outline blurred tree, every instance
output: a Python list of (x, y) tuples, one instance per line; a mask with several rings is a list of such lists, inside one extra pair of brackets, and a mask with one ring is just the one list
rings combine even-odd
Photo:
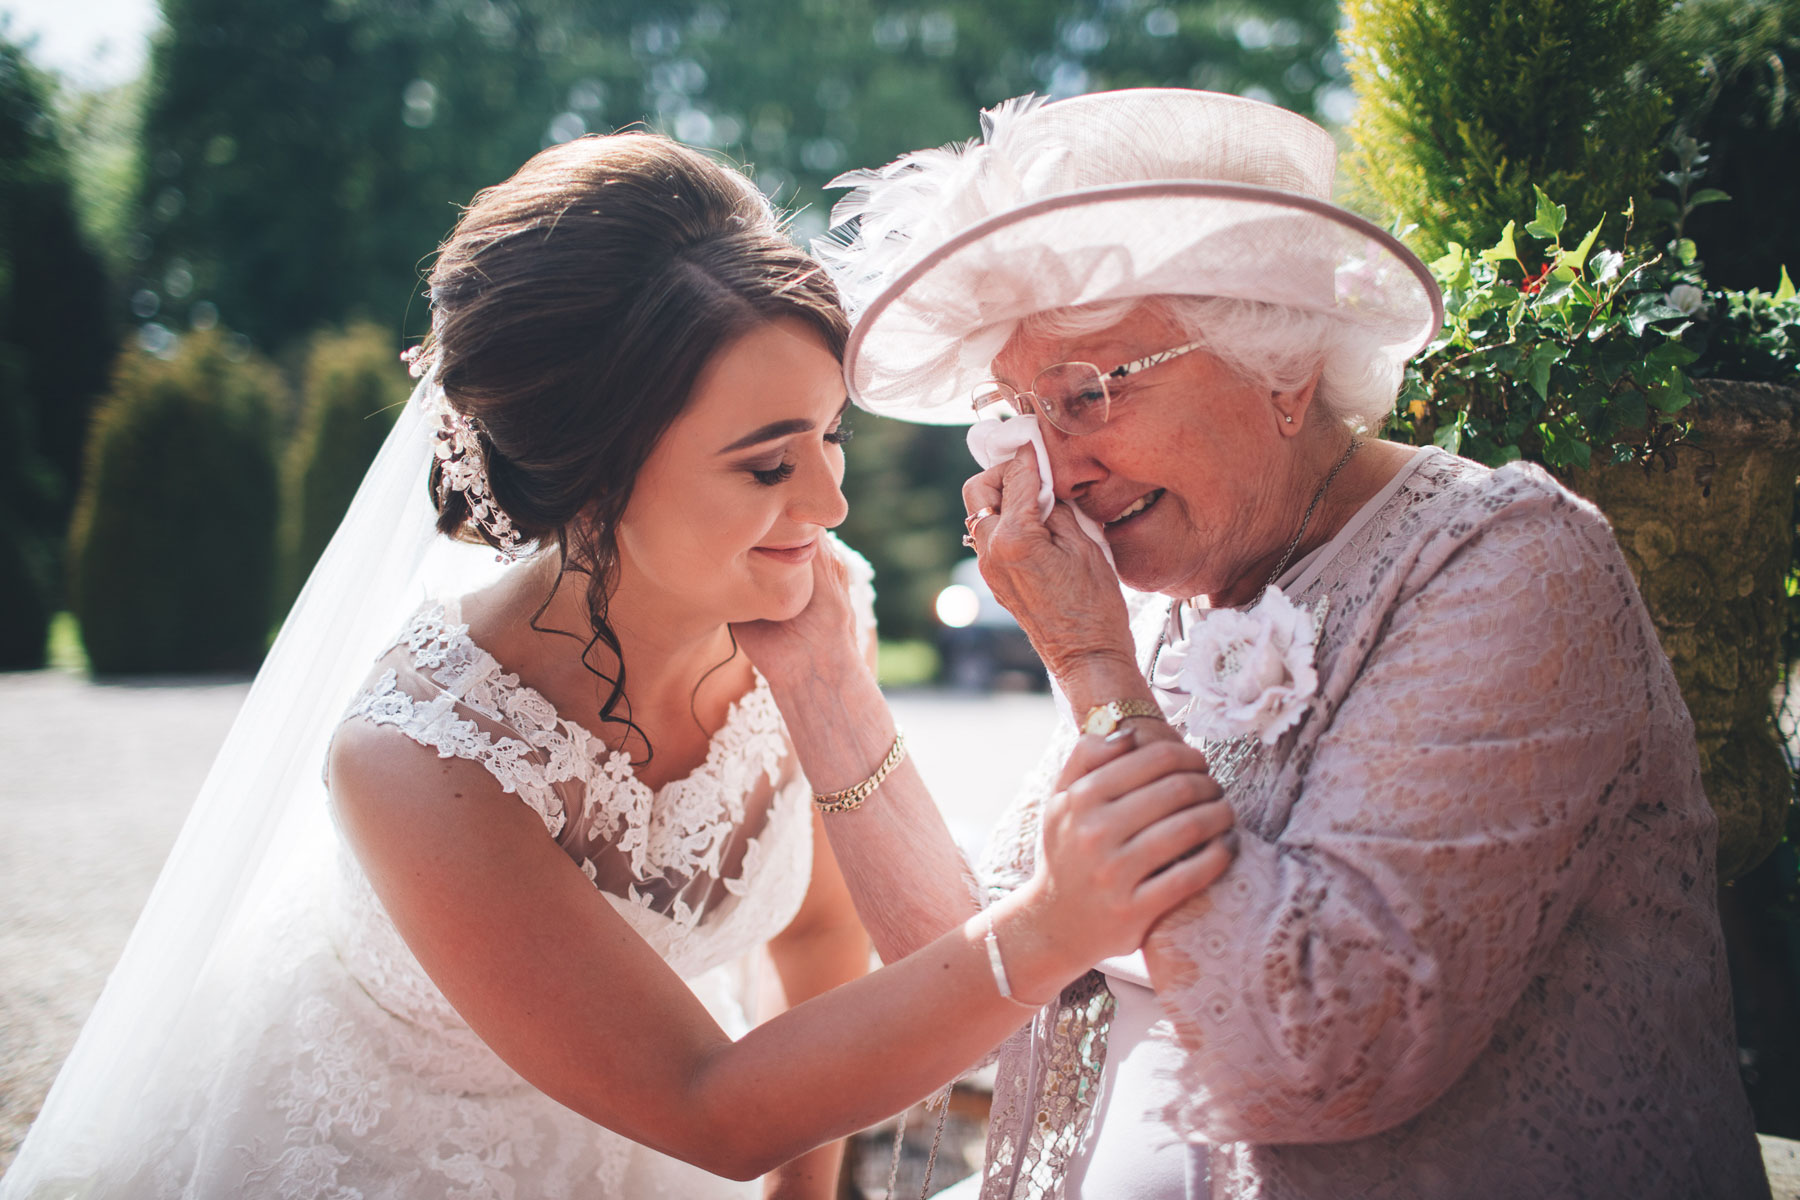
[[(639, 121), (749, 166), (762, 188), (797, 214), (793, 232), (803, 242), (826, 228), (826, 181), (850, 167), (880, 164), (908, 150), (973, 136), (979, 107), (1032, 90), (1062, 95), (1109, 86), (1183, 84), (1247, 92), (1335, 120), (1344, 117), (1348, 93), (1332, 42), (1337, 12), (1329, 0), (991, 0), (912, 4), (875, 0), (265, 0), (164, 0), (166, 27), (154, 50), (145, 107), (138, 273), (128, 290), (154, 346), (182, 328), (224, 322), (275, 352), (319, 326), (361, 316), (412, 337), (424, 332), (417, 271), (468, 198), (550, 143)], [(917, 636), (930, 626), (919, 597), (936, 590), (959, 555), (959, 483), (972, 467), (955, 434), (901, 427), (880, 434), (865, 416), (866, 438), (851, 445), (850, 485), (858, 542), (882, 568), (883, 614), (892, 633)]]
[(1661, 34), (1668, 48), (1700, 59), (1700, 88), (1680, 120), (1682, 131), (1698, 139), (1711, 157), (1702, 183), (1726, 191), (1732, 201), (1696, 209), (1683, 231), (1697, 243), (1709, 283), (1729, 289), (1774, 291), (1781, 264), (1800, 275), (1800, 222), (1793, 218), (1800, 189), (1800, 0), (1689, 0), (1670, 13)]
[(275, 607), (277, 620), (290, 607), (343, 517), (357, 488), (413, 388), (390, 333), (370, 323), (357, 323), (342, 331), (325, 330), (313, 338), (307, 353), (298, 426), (283, 463), (278, 580)]
[(45, 622), (56, 597), (56, 558), (72, 500), (85, 427), (94, 399), (105, 383), (116, 331), (109, 317), (107, 281), (99, 261), (83, 240), (73, 211), (68, 162), (52, 113), (53, 83), (33, 69), (16, 46), (0, 38), (0, 423), (0, 507), (7, 530), (0, 542), (0, 592), (6, 599), (0, 622), (8, 627), (0, 642), (0, 666), (40, 666)]
[(1672, 106), (1645, 66), (1660, 57), (1656, 29), (1674, 0), (1348, 0), (1344, 48), (1360, 102), (1351, 131), (1355, 149), (1351, 169), (1366, 202), (1384, 215), (1418, 225), (1413, 241), (1431, 259), (1451, 240), (1482, 248), (1494, 243), (1508, 220), (1535, 211), (1534, 184), (1568, 207), (1568, 224), (1582, 231), (1648, 197)]
[(276, 481), (269, 436), (269, 414), (284, 407), (282, 377), (238, 338), (213, 331), (188, 335), (170, 361), (139, 350), (121, 358), (111, 390), (94, 417), (81, 496), (70, 532), (70, 590), (88, 659), (97, 673), (187, 672), (254, 668), (265, 652), (274, 564)]

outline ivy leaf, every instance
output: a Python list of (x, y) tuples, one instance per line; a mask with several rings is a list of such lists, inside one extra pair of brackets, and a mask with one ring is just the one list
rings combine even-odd
[(1626, 326), (1632, 337), (1641, 337), (1649, 324), (1656, 321), (1686, 317), (1681, 311), (1670, 306), (1662, 293), (1648, 292), (1637, 295), (1633, 298), (1626, 314)]
[(1796, 288), (1784, 264), (1781, 269), (1779, 284), (1773, 298), (1776, 303), (1784, 303), (1794, 298), (1796, 294)]
[(1643, 394), (1635, 390), (1627, 390), (1612, 399), (1608, 407), (1612, 416), (1617, 420), (1622, 428), (1642, 428), (1648, 420), (1648, 409)]
[(1731, 200), (1729, 194), (1717, 188), (1704, 188), (1694, 193), (1687, 199), (1687, 207), (1689, 211), (1706, 204)]
[[(1623, 256), (1619, 251), (1605, 249), (1593, 257), (1593, 282), (1597, 285), (1606, 283), (1617, 275), (1623, 263)], [(1583, 245), (1587, 244), (1585, 239)]]
[(1550, 374), (1553, 366), (1568, 355), (1568, 348), (1553, 342), (1543, 342), (1533, 347), (1526, 359), (1520, 372), (1531, 386), (1546, 403), (1550, 401), (1549, 390)]
[(1510, 261), (1524, 265), (1520, 261), (1515, 241), (1515, 222), (1508, 221), (1498, 242), (1492, 247), (1479, 253), (1479, 257), (1486, 262), (1494, 264)]
[(1438, 428), (1434, 433), (1433, 440), (1435, 444), (1453, 454), (1459, 453), (1468, 414), (1459, 411), (1454, 421)]
[(1568, 268), (1577, 273), (1583, 272), (1588, 255), (1602, 228), (1603, 221), (1588, 232), (1575, 249), (1559, 251), (1556, 260), (1557, 269)]
[(1566, 206), (1553, 203), (1543, 190), (1534, 184), (1533, 189), (1536, 196), (1536, 213), (1533, 220), (1526, 226), (1526, 232), (1536, 237), (1554, 241), (1559, 238), (1560, 233), (1566, 221)]
[(1462, 269), (1467, 257), (1467, 251), (1460, 243), (1452, 241), (1447, 244), (1446, 253), (1429, 264), (1429, 268), (1438, 280), (1445, 281), (1455, 277)]

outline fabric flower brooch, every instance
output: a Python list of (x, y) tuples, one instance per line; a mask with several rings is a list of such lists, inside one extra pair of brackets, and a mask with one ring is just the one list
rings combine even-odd
[(1318, 688), (1318, 676), (1314, 664), (1319, 626), (1324, 614), (1324, 599), (1310, 612), (1292, 603), (1278, 587), (1270, 587), (1249, 610), (1221, 609), (1209, 611), (1193, 625), (1186, 638), (1169, 642), (1156, 665), (1157, 685), (1187, 695), (1187, 703), (1169, 718), (1195, 736), (1215, 742), (1254, 736), (1270, 746), (1304, 717)]

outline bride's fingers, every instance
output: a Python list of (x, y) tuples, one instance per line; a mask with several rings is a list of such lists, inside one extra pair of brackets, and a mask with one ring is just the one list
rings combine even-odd
[(1090, 734), (1080, 736), (1058, 776), (1053, 790), (1060, 793), (1072, 783), (1100, 767), (1119, 758), (1137, 747), (1133, 736), (1128, 727), (1120, 731), (1124, 736), (1103, 737)]
[(1119, 852), (1120, 866), (1129, 878), (1144, 880), (1230, 831), (1234, 824), (1234, 816), (1228, 804), (1220, 800), (1182, 808), (1160, 819), (1130, 837)]
[(1235, 856), (1235, 837), (1228, 835), (1214, 839), (1197, 853), (1177, 861), (1139, 884), (1132, 897), (1133, 906), (1154, 921), (1175, 907), (1212, 886), (1230, 866)]
[(1142, 746), (1092, 769), (1066, 787), (1075, 811), (1086, 811), (1116, 799), (1163, 776), (1179, 773), (1205, 773), (1206, 761), (1203, 754), (1180, 741), (1159, 740)]
[(1118, 832), (1119, 841), (1128, 845), (1136, 837), (1166, 818), (1220, 801), (1222, 792), (1215, 780), (1200, 771), (1184, 771), (1161, 776), (1094, 810), (1092, 818), (1106, 822)]

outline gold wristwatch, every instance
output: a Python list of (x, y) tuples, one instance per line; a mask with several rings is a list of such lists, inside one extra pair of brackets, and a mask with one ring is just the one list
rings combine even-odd
[(1083, 720), (1081, 728), (1083, 733), (1105, 736), (1111, 733), (1126, 719), (1137, 717), (1162, 719), (1164, 714), (1156, 704), (1147, 701), (1132, 699), (1112, 701), (1092, 707)]

